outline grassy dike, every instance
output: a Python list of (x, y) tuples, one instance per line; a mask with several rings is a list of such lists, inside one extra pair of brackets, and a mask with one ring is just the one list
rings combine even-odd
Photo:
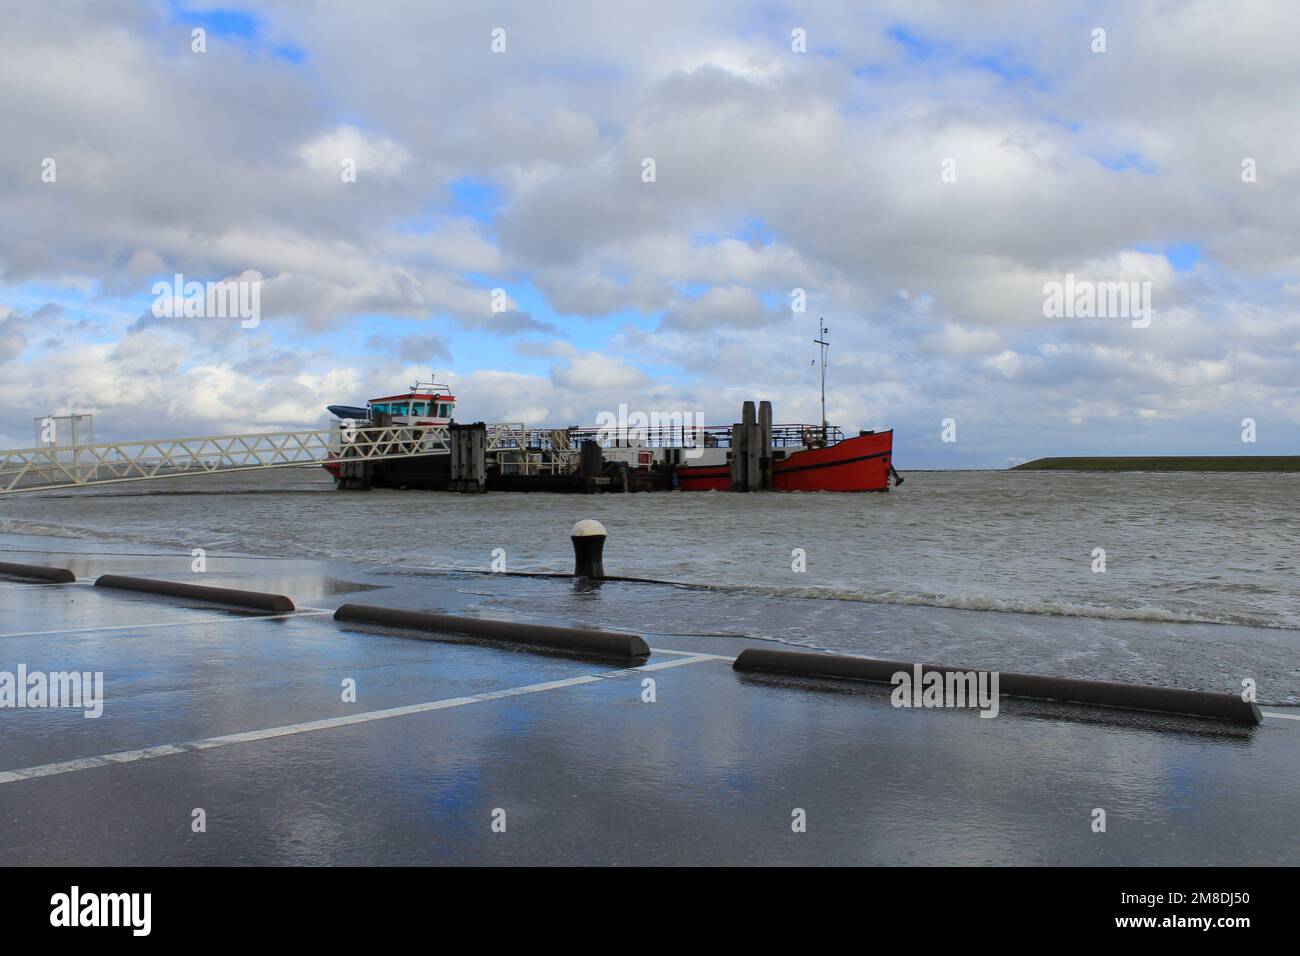
[(1109, 471), (1228, 472), (1300, 472), (1300, 456), (1137, 456), (1133, 457), (1055, 457), (1043, 458), (1016, 465), (1011, 470)]

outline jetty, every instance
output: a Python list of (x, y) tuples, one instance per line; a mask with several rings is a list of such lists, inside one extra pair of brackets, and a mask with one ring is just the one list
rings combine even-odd
[(1013, 466), (1010, 470), (1033, 471), (1095, 471), (1118, 472), (1126, 471), (1159, 472), (1300, 472), (1300, 456), (1261, 456), (1098, 456), (1041, 458)]

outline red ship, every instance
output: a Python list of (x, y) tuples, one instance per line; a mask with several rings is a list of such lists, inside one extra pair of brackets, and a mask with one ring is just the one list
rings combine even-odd
[[(892, 466), (892, 431), (866, 432), (855, 437), (835, 440), (819, 447), (820, 430), (812, 426), (773, 426), (777, 432), (793, 428), (806, 434), (811, 429), (818, 433), (816, 437), (808, 436), (805, 440), (813, 442), (813, 447), (795, 446), (796, 450), (773, 448), (771, 457), (772, 491), (812, 491), (849, 492), (889, 490), (891, 474), (897, 476)], [(723, 463), (715, 465), (677, 466), (675, 472), (678, 489), (692, 491), (727, 491), (732, 489), (733, 480), (731, 464)]]
[[(730, 449), (720, 461), (718, 451), (713, 451), (712, 460), (690, 465), (679, 464), (675, 470), (675, 484), (679, 489), (702, 491), (752, 490), (850, 492), (889, 491), (891, 475), (899, 485), (904, 480), (892, 466), (892, 430), (860, 432), (856, 437), (844, 438), (840, 429), (826, 423), (825, 376), (829, 329), (819, 320), (819, 337), (812, 341), (820, 347), (822, 426), (756, 424), (753, 405), (747, 403), (744, 421), (728, 430)], [(758, 419), (770, 423), (771, 407), (765, 402)], [(737, 467), (736, 456), (749, 459)], [(707, 448), (694, 457), (709, 456)], [(757, 441), (754, 450), (745, 446)]]

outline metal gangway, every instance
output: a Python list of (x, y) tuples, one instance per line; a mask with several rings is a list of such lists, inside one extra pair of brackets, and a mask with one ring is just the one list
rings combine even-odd
[(450, 429), (446, 426), (359, 426), (337, 422), (329, 429), (269, 432), (136, 441), (59, 445), (0, 451), (0, 495), (14, 492), (47, 490), (134, 481), (271, 468), (324, 464), (327, 460), (368, 461), (450, 454)]

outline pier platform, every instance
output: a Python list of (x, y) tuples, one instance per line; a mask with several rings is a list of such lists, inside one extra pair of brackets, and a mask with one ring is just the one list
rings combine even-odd
[[(894, 709), (886, 688), (739, 675), (729, 665), (740, 649), (761, 645), (699, 621), (696, 634), (648, 632), (617, 613), (623, 589), (661, 587), (665, 603), (675, 598), (671, 587), (611, 582), (585, 587), (564, 579), (399, 571), (310, 560), (208, 555), (204, 574), (191, 573), (189, 553), (9, 535), (0, 540), (5, 561), (63, 565), (78, 575), (76, 584), (41, 584), (0, 578), (0, 670), (103, 672), (103, 716), (89, 719), (76, 709), (0, 709), (0, 865), (558, 865), (829, 864), (1296, 865), (1300, 827), (1300, 722), (1296, 708), (1266, 707), (1261, 727), (1008, 699), (995, 720), (974, 711)], [(641, 632), (654, 652), (638, 667), (335, 622), (331, 611), (346, 602), (504, 617), (498, 596), (551, 595), (574, 591), (588, 619)], [(259, 614), (191, 601), (92, 587), (93, 578), (110, 572), (288, 594), (298, 607), (292, 614)], [(1095, 808), (1105, 809), (1106, 832), (1094, 832)], [(542, 613), (538, 623), (570, 623)]]

